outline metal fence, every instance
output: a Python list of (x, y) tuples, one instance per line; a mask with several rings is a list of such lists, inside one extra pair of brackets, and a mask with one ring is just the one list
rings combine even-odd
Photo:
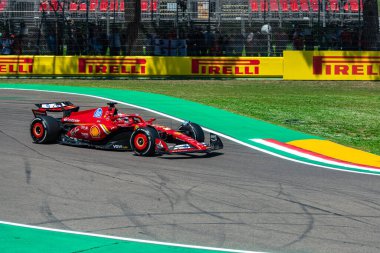
[[(377, 14), (364, 13), (361, 0), (176, 0), (140, 0), (136, 2), (113, 0), (43, 0), (39, 2), (26, 2), (1, 0), (0, 8), (1, 54), (64, 55), (144, 55), (177, 56), (281, 56), (284, 50), (360, 50), (364, 49), (377, 50), (378, 19)], [(375, 15), (371, 22), (376, 25), (375, 35), (365, 36), (368, 29), (368, 19), (365, 15)]]

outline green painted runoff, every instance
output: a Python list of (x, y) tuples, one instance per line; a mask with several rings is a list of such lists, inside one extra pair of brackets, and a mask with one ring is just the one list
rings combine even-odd
[(205, 253), (234, 252), (234, 250), (229, 251), (213, 250), (197, 248), (184, 247), (164, 245), (165, 244), (146, 243), (117, 239), (105, 238), (94, 236), (59, 232), (4, 224), (0, 224), (0, 253), (41, 253), (45, 252), (54, 253), (71, 253), (75, 252), (108, 253), (122, 252), (135, 253), (156, 253), (160, 252), (171, 253)]

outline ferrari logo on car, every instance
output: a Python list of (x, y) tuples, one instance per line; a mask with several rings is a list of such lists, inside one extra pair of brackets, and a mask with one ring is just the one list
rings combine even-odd
[(91, 137), (96, 138), (100, 136), (100, 132), (99, 128), (95, 125), (90, 128), (90, 133)]

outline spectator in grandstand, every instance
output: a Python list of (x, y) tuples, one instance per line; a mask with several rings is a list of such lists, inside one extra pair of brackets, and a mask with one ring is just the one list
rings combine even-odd
[(22, 36), (18, 35), (20, 36), (14, 36), (14, 40), (12, 48), (12, 54), (20, 55), (23, 54), (23, 45)]
[(97, 27), (96, 26), (90, 28), (89, 39), (90, 49), (90, 53), (96, 55), (100, 55), (102, 51), (102, 45), (100, 41), (99, 34), (95, 31), (97, 31)]
[(70, 55), (76, 55), (80, 54), (80, 50), (77, 38), (78, 31), (77, 30), (74, 20), (69, 20), (68, 24), (67, 22), (68, 39), (69, 37), (67, 48), (67, 54)]
[(304, 35), (302, 31), (299, 27), (297, 27), (294, 32), (293, 35), (293, 48), (296, 50), (303, 50), (304, 48)]
[(338, 25), (335, 25), (335, 31), (334, 29), (330, 29), (327, 34), (326, 36), (327, 36), (329, 47), (329, 49), (338, 50), (342, 49), (341, 48), (340, 41), (340, 37), (342, 30)]
[[(147, 33), (146, 38), (144, 43), (145, 49), (145, 54), (148, 55), (154, 55), (155, 39), (159, 37), (153, 32), (154, 33), (148, 34)], [(127, 40), (123, 38), (127, 36), (122, 36), (127, 33), (122, 33), (121, 40), (122, 40), (122, 44), (125, 45), (127, 41)]]
[(195, 31), (192, 29), (191, 28), (188, 32), (187, 36), (186, 34), (187, 46), (187, 51), (189, 56), (193, 56), (195, 55), (195, 51), (196, 43), (194, 37)]
[(355, 28), (352, 33), (352, 50), (361, 50), (361, 40), (360, 42), (361, 34), (361, 29)]
[(198, 29), (194, 31), (194, 34), (190, 35), (191, 51), (192, 56), (197, 56), (204, 55), (205, 50), (204, 41), (204, 35), (200, 29)]
[(182, 15), (183, 17), (187, 8), (187, 0), (178, 0), (177, 3), (179, 3), (179, 6), (182, 13)]
[(223, 40), (223, 36), (219, 30), (217, 30), (215, 34), (214, 49), (215, 47), (215, 56), (222, 56), (223, 54), (222, 50)]
[(245, 46), (246, 52), (246, 56), (254, 56), (254, 34), (255, 33), (251, 32), (247, 35)]
[(190, 56), (196, 56), (201, 55), (201, 51), (200, 47), (202, 43), (203, 38), (203, 34), (202, 33), (199, 29), (193, 28), (189, 31), (189, 32), (187, 36), (187, 54)]
[(14, 36), (13, 34), (11, 35), (7, 33), (4, 33), (2, 38), (1, 41), (2, 47), (2, 51), (1, 51), (3, 55), (8, 55), (13, 54), (13, 50)]
[(349, 30), (346, 26), (340, 34), (340, 38), (341, 48), (343, 50), (352, 50), (352, 35), (350, 30)]
[(219, 47), (220, 53), (219, 51), (219, 56), (225, 56), (226, 54), (226, 42), (227, 44), (226, 39), (228, 37), (220, 32), (218, 40)]
[(314, 37), (312, 33), (311, 29), (307, 28), (303, 30), (304, 38), (304, 49), (307, 50), (314, 50)]
[(225, 35), (223, 39), (223, 51), (225, 56), (232, 56), (234, 55), (233, 51), (234, 47), (232, 43), (232, 36), (230, 35)]
[(206, 42), (205, 38), (205, 34), (206, 32), (203, 28), (199, 28), (196, 33), (196, 42), (197, 48), (196, 46), (197, 55), (203, 56), (207, 55), (207, 47), (205, 42)]
[(174, 40), (177, 39), (177, 31), (175, 29), (171, 29), (167, 34), (166, 38), (170, 40)]
[(214, 32), (211, 31), (209, 27), (206, 32), (204, 34), (204, 39), (205, 51), (205, 55), (215, 55), (215, 47), (214, 49), (215, 36)]
[(277, 35), (275, 33), (275, 38), (276, 52), (275, 56), (282, 56), (284, 51), (288, 48), (289, 45), (291, 45), (291, 41), (289, 39), (289, 35), (283, 30), (282, 30), (278, 32)]
[(49, 25), (47, 25), (46, 39), (49, 51), (51, 52), (49, 53), (55, 54), (53, 55), (57, 54), (57, 46), (56, 35), (55, 30), (51, 24)]
[(255, 35), (255, 46), (254, 44), (255, 50), (255, 54), (259, 56), (269, 56), (270, 52), (268, 52), (268, 35), (260, 32), (257, 32)]
[(110, 41), (110, 55), (115, 56), (120, 56), (121, 45), (120, 34), (117, 28), (113, 27), (115, 28), (112, 28), (112, 34), (111, 32), (109, 43)]
[(14, 53), (19, 55), (23, 54), (24, 45), (24, 41), (29, 41), (25, 38), (27, 38), (29, 31), (24, 21), (20, 21), (20, 28), (18, 33), (15, 37), (14, 48)]
[(234, 45), (233, 54), (235, 56), (242, 56), (242, 52), (245, 44), (245, 37), (243, 33), (239, 31), (237, 31), (234, 33), (233, 40), (233, 47)]
[(100, 41), (102, 46), (101, 49), (101, 55), (106, 55), (107, 53), (107, 52), (109, 45), (109, 40), (106, 32), (104, 30), (103, 32), (100, 36)]

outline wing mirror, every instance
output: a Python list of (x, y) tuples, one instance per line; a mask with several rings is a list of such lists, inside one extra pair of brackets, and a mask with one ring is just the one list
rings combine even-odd
[(147, 122), (148, 124), (152, 124), (152, 122), (156, 120), (156, 118), (150, 118)]

